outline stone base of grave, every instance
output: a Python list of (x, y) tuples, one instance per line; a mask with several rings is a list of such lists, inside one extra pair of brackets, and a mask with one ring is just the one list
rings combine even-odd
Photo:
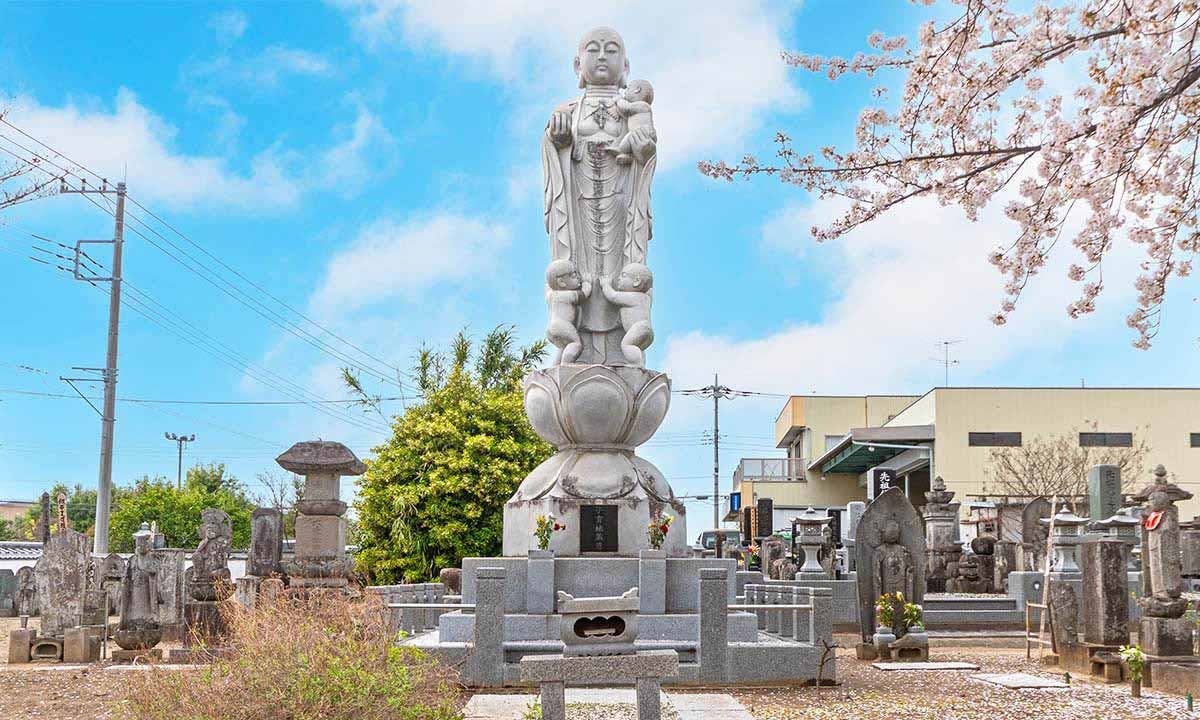
[(923, 633), (909, 633), (892, 643), (890, 647), (892, 660), (903, 662), (929, 662), (929, 638), (927, 634)]
[(876, 648), (873, 643), (859, 643), (855, 646), (856, 660), (873, 661), (878, 658), (878, 653)]
[(30, 649), (31, 661), (36, 662), (57, 662), (63, 659), (63, 640), (58, 638), (42, 636), (38, 636), (33, 639)]
[(99, 661), (101, 648), (100, 638), (85, 627), (67, 628), (64, 632), (64, 639), (62, 647), (62, 658), (65, 663), (87, 663)]
[(115, 663), (122, 664), (151, 662), (158, 663), (162, 661), (163, 657), (163, 651), (159, 648), (150, 648), (152, 649), (133, 650), (113, 649), (111, 652), (111, 660)]
[(1152, 662), (1147, 664), (1147, 672), (1142, 683), (1156, 691), (1174, 694), (1182, 696), (1190, 694), (1194, 697), (1200, 696), (1200, 664), (1190, 663)]
[(184, 613), (186, 630), (183, 639), (184, 646), (188, 648), (198, 645), (220, 645), (222, 639), (228, 635), (227, 621), (222, 613), (222, 601), (191, 601), (184, 606)]
[(33, 631), (25, 628), (11, 630), (9, 635), (8, 664), (20, 664), (29, 663), (31, 658), (30, 654), (33, 638)]
[(1121, 646), (1102, 645), (1085, 643), (1077, 643), (1058, 648), (1057, 658), (1058, 666), (1076, 676), (1089, 676), (1106, 683), (1120, 683), (1123, 678), (1122, 668), (1118, 655)]
[(1193, 654), (1193, 646), (1192, 623), (1185, 618), (1172, 618), (1142, 617), (1140, 624), (1140, 645), (1145, 654), (1157, 656), (1189, 656)]

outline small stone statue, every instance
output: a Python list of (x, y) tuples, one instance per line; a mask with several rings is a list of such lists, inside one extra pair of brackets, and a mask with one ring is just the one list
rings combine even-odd
[(16, 573), (18, 583), (17, 600), (17, 607), (18, 615), (32, 616), (37, 614), (36, 591), (36, 582), (33, 566), (23, 566)]
[(901, 593), (905, 599), (914, 598), (914, 564), (911, 552), (900, 543), (900, 524), (894, 520), (888, 520), (883, 526), (881, 532), (881, 542), (875, 551), (875, 563), (871, 570), (873, 574), (874, 585), (879, 595), (891, 593)]
[(611, 284), (600, 283), (605, 297), (619, 309), (619, 316), (624, 333), (620, 341), (621, 351), (629, 365), (645, 367), (644, 350), (653, 342), (654, 334), (650, 321), (653, 277), (651, 272), (644, 264), (630, 263), (625, 266), (618, 275), (613, 278)]
[(116, 643), (125, 650), (143, 650), (153, 648), (162, 638), (162, 629), (158, 618), (160, 598), (160, 592), (158, 583), (159, 561), (153, 554), (153, 535), (146, 527), (134, 534), (135, 552), (125, 565), (121, 586), (121, 617), (115, 637)]
[(549, 314), (547, 337), (559, 350), (555, 364), (573, 363), (577, 360), (583, 349), (578, 330), (578, 324), (580, 305), (591, 293), (591, 283), (582, 278), (576, 265), (573, 261), (565, 259), (551, 261), (546, 274), (547, 285), (546, 298)]
[(201, 539), (199, 545), (192, 555), (192, 566), (187, 572), (187, 582), (191, 598), (200, 601), (222, 600), (228, 597), (233, 589), (230, 572), (227, 566), (232, 540), (232, 529), (230, 517), (223, 511), (217, 508), (205, 508), (202, 512), (202, 518), (199, 530)]
[(623, 98), (618, 97), (615, 101), (618, 111), (625, 116), (627, 123), (627, 131), (608, 151), (614, 153), (619, 164), (627, 165), (633, 162), (633, 134), (641, 129), (655, 137), (651, 104), (654, 98), (654, 90), (647, 80), (634, 80), (627, 86)]
[(1167, 481), (1165, 468), (1160, 464), (1154, 471), (1154, 483), (1133, 498), (1146, 503), (1142, 526), (1143, 530), (1144, 570), (1147, 579), (1146, 596), (1140, 600), (1146, 616), (1162, 618), (1180, 618), (1186, 610), (1187, 601), (1181, 597), (1183, 588), (1179, 522), (1176, 501), (1191, 498), (1192, 494)]

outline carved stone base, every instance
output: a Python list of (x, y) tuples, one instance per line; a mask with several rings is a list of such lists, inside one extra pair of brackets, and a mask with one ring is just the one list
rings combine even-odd
[(152, 648), (162, 640), (162, 626), (156, 621), (130, 621), (119, 626), (114, 637), (116, 644), (124, 650), (145, 650)]
[(1193, 654), (1192, 623), (1185, 618), (1168, 618), (1142, 617), (1140, 624), (1140, 646), (1146, 654), (1156, 656), (1189, 656)]
[[(545, 497), (531, 501), (511, 501), (505, 506), (504, 523), (504, 556), (523, 556), (531, 549), (536, 549), (537, 542), (532, 533), (539, 515), (552, 516), (567, 529), (553, 533), (548, 550), (554, 551), (556, 557), (573, 557), (602, 554), (624, 557), (638, 557), (640, 551), (650, 549), (647, 532), (652, 512), (663, 511), (676, 516), (662, 547), (668, 557), (688, 557), (691, 551), (687, 543), (686, 517), (683, 512), (647, 497), (631, 495), (615, 500), (591, 499), (564, 497)], [(609, 532), (616, 536), (611, 550), (600, 550), (597, 536), (606, 531), (597, 527), (596, 514), (603, 514), (590, 509), (598, 506), (615, 508), (615, 525)], [(609, 514), (600, 523), (614, 522)]]

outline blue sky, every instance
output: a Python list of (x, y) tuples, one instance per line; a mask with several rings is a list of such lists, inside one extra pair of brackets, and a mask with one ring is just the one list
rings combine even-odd
[[(542, 222), (538, 135), (554, 105), (576, 94), (571, 62), (579, 35), (594, 24), (612, 24), (625, 35), (634, 75), (654, 82), (661, 163), (654, 187), (655, 344), (648, 358), (681, 388), (707, 384), (715, 371), (731, 387), (765, 393), (921, 393), (942, 380), (936, 342), (956, 338), (953, 384), (1022, 385), (1198, 385), (1196, 282), (1175, 284), (1159, 340), (1150, 352), (1135, 351), (1123, 319), (1131, 307), (1137, 252), (1117, 247), (1097, 314), (1078, 322), (1065, 318), (1073, 290), (1062, 272), (1074, 252), (1066, 245), (1005, 328), (987, 321), (1001, 299), (1001, 280), (986, 262), (986, 252), (1013, 233), (997, 209), (971, 224), (955, 209), (919, 203), (835, 243), (816, 245), (807, 232), (838, 209), (768, 180), (724, 185), (698, 176), (696, 160), (770, 154), (773, 131), (785, 128), (805, 149), (850, 142), (855, 119), (875, 81), (825, 79), (785, 68), (777, 56), (782, 48), (851, 56), (873, 30), (912, 36), (928, 10), (905, 3), (787, 3), (619, 3), (571, 8), (562, 3), (419, 3), (346, 1), (329, 4), (108, 3), (104, 4), (8, 3), (3, 6), (0, 87), (13, 123), (103, 176), (128, 179), (131, 197), (184, 233), (182, 238), (134, 206), (124, 265), (136, 299), (175, 318), (155, 322), (127, 309), (122, 318), (119, 395), (126, 398), (216, 400), (343, 399), (337, 370), (349, 355), (384, 372), (409, 366), (420, 343), (443, 345), (462, 326), (478, 334), (499, 323), (514, 323), (527, 341), (545, 327), (541, 280), (549, 252)], [(30, 203), (0, 219), (0, 295), (10, 319), (0, 367), (0, 498), (31, 498), (54, 482), (94, 484), (100, 424), (83, 401), (14, 394), (71, 392), (57, 377), (103, 363), (107, 296), (27, 258), (31, 232), (67, 244), (111, 235), (111, 217), (76, 195)], [(174, 473), (175, 449), (162, 432), (196, 433), (184, 462), (224, 462), (249, 485), (294, 440), (342, 439), (364, 457), (385, 434), (379, 419), (331, 407), (120, 404), (114, 479)], [(709, 492), (712, 457), (701, 433), (711, 428), (711, 405), (677, 395), (668, 422), (643, 453), (664, 470), (680, 494)], [(723, 407), (722, 490), (739, 456), (773, 455), (772, 427), (783, 399), (756, 396)], [(321, 351), (263, 317), (284, 317), (344, 356)], [(204, 264), (194, 273), (149, 242), (179, 254), (167, 239)], [(367, 360), (325, 329), (382, 360)], [(381, 394), (401, 395), (398, 386), (375, 382)]]

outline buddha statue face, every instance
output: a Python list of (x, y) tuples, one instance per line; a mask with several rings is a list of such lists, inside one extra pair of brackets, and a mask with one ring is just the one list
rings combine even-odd
[(881, 530), (881, 540), (883, 544), (897, 544), (900, 538), (900, 531), (899, 524), (893, 520), (886, 521)]
[(610, 86), (623, 87), (629, 71), (629, 67), (624, 44), (619, 34), (611, 28), (601, 27), (593, 30), (585, 35), (580, 44), (574, 63), (574, 69), (579, 78), (580, 88), (591, 86)]

